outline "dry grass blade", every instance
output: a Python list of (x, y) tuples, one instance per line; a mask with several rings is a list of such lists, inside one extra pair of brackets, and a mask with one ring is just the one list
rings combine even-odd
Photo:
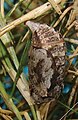
[(63, 39), (67, 42), (68, 42), (78, 45), (78, 40), (66, 38)]
[(60, 16), (62, 13), (61, 9), (59, 7), (55, 1), (53, 0), (48, 0), (51, 4), (52, 6), (56, 11)]
[(73, 9), (71, 11), (69, 18), (67, 22), (66, 27), (70, 25), (75, 19), (78, 13), (78, 0), (75, 0), (73, 5)]
[(4, 17), (4, 0), (1, 0), (0, 3), (0, 11), (3, 17)]
[[(22, 75), (20, 80), (20, 77), (17, 83), (17, 87), (22, 94), (24, 98), (25, 98), (29, 105), (32, 105), (32, 102), (31, 101), (29, 89), (28, 82), (22, 78)], [(11, 68), (8, 72), (13, 81), (14, 81), (16, 76), (16, 72), (12, 69)], [(22, 81), (23, 81), (23, 82), (22, 83)]]
[[(29, 87), (28, 83), (25, 78), (23, 72), (21, 75), (21, 79), (20, 77), (19, 79), (16, 86), (17, 86), (17, 87), (21, 93), (22, 95), (28, 103), (32, 112), (34, 119), (35, 120), (37, 119), (37, 116), (36, 116), (34, 108), (33, 103), (30, 96)], [(16, 73), (13, 68), (9, 69), (5, 62), (6, 61), (2, 61), (3, 65), (4, 65), (6, 70), (13, 81), (15, 80), (16, 74)]]
[[(73, 87), (68, 100), (68, 105), (70, 106), (74, 97), (75, 93), (76, 93), (76, 89), (78, 85), (78, 76), (75, 82), (75, 85)], [(78, 102), (74, 104), (72, 108), (71, 107), (69, 111), (67, 110), (66, 114), (62, 115), (64, 116), (59, 120), (62, 120), (64, 117), (64, 120), (66, 120), (66, 117), (69, 112), (78, 104)]]
[(22, 120), (22, 118), (17, 108), (14, 104), (12, 100), (6, 92), (3, 86), (2, 82), (0, 82), (0, 91), (1, 95), (9, 109), (13, 112), (14, 112), (18, 119), (18, 120)]
[(70, 94), (70, 95), (68, 102), (69, 107), (70, 106), (74, 96), (76, 91), (76, 89), (78, 86), (78, 77), (75, 82), (75, 85), (74, 85)]
[[(34, 117), (34, 120), (38, 119), (36, 118), (37, 116), (36, 117), (33, 105), (33, 102), (30, 96), (29, 86), (27, 81), (25, 79), (23, 73), (21, 74), (21, 78), (19, 78), (19, 79), (16, 86), (17, 86), (17, 87), (21, 93), (22, 95), (28, 103), (30, 107)], [(16, 76), (16, 72), (12, 69), (11, 68), (8, 72), (8, 73), (14, 82)]]
[[(21, 95), (23, 95), (25, 99), (28, 103), (29, 104), (34, 117), (34, 120), (36, 120), (35, 110), (34, 109), (32, 101), (30, 101), (30, 95), (29, 91), (25, 92), (27, 89), (28, 91), (28, 87), (29, 87), (27, 83), (25, 83), (26, 79), (22, 73), (21, 78), (20, 86), (18, 83), (17, 85), (19, 89), (20, 92), (24, 94)], [(10, 33), (5, 33), (7, 34), (4, 34), (1, 38), (2, 41), (6, 47), (10, 55), (11, 56), (15, 66), (16, 66), (16, 70), (17, 68), (18, 70), (19, 64), (14, 48), (11, 46), (9, 46), (7, 47), (8, 44), (11, 43), (11, 38), (9, 34)], [(16, 73), (13, 69), (13, 66), (12, 69), (9, 69), (4, 60), (2, 60), (2, 64), (3, 64), (6, 70), (12, 79), (13, 80), (15, 80)], [(4, 24), (4, 20), (1, 16), (0, 14), (0, 19), (1, 17), (0, 22), (1, 20), (0, 25), (1, 28), (3, 24), (4, 27), (5, 22)]]
[(4, 120), (13, 120), (10, 116), (2, 114), (1, 112), (0, 115), (3, 119)]
[(38, 110), (36, 110), (37, 115), (38, 119), (39, 120), (41, 120), (40, 111)]
[(28, 20), (37, 18), (38, 17), (44, 14), (48, 11), (51, 10), (52, 7), (50, 3), (48, 2), (43, 5), (39, 7), (38, 7), (35, 9), (31, 11), (25, 15), (24, 15), (21, 17), (10, 23), (1, 29), (0, 30), (0, 37), (5, 33), (8, 31), (9, 31), (18, 25)]
[[(7, 33), (2, 36), (0, 38), (2, 42), (6, 47), (11, 57), (11, 58), (13, 61), (15, 65), (16, 69), (18, 69), (19, 63), (17, 59), (17, 57), (14, 49), (12, 45), (12, 39), (9, 33)], [(5, 20), (0, 13), (0, 29), (6, 25)]]
[(7, 110), (5, 110), (0, 107), (0, 113), (4, 114), (8, 114), (6, 115), (10, 114), (8, 115), (13, 114), (11, 111)]
[(76, 75), (77, 76), (78, 76), (78, 72), (70, 70), (68, 70), (68, 73), (71, 73)]
[(71, 109), (70, 107), (70, 110), (64, 114), (61, 118), (61, 119), (58, 120), (63, 120), (64, 117), (75, 107), (78, 103), (77, 101), (76, 105), (75, 103)]
[(24, 111), (24, 116), (26, 119), (27, 120), (31, 120), (31, 119), (26, 111), (25, 113)]
[(49, 108), (51, 102), (46, 103), (42, 104), (40, 108), (39, 109), (41, 117), (41, 120), (46, 120), (47, 118), (47, 116)]
[(12, 13), (13, 15), (13, 13), (17, 8), (24, 0), (20, 0), (19, 2), (15, 4), (13, 8), (10, 12), (8, 16), (11, 16)]
[(72, 8), (72, 6), (71, 6), (66, 9), (65, 10), (60, 16), (58, 20), (56, 22), (53, 27), (56, 27), (60, 22), (63, 18)]
[(77, 54), (70, 55), (69, 58), (70, 59), (71, 59), (78, 56), (78, 52)]
[(65, 37), (71, 28), (75, 25), (76, 21), (75, 21), (66, 29), (68, 30), (64, 33), (63, 37)]
[[(72, 62), (74, 59), (75, 58), (71, 58), (69, 61), (68, 67), (67, 69), (68, 71), (70, 67), (72, 63)], [(73, 56), (77, 54), (78, 52), (78, 46), (72, 55), (73, 55)], [(75, 74), (75, 73), (74, 72), (74, 74)]]

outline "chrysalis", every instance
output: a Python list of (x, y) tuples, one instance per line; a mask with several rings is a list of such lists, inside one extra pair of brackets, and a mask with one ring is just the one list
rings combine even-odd
[(35, 23), (30, 21), (29, 20), (26, 24), (30, 29), (32, 33), (32, 44), (29, 53), (29, 64), (28, 62), (29, 71), (30, 89), (31, 95), (35, 102), (35, 103), (39, 104), (44, 102), (48, 102), (50, 100), (54, 100), (58, 98), (60, 94), (63, 87), (63, 82), (65, 66), (65, 48), (66, 50), (65, 44), (63, 39), (58, 32), (55, 31), (53, 27), (50, 27), (46, 24)]

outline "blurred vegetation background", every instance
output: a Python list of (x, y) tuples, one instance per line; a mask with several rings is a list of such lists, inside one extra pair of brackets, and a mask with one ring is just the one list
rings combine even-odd
[[(0, 120), (74, 120), (78, 119), (78, 66), (78, 0), (0, 0)], [(63, 37), (66, 43), (67, 50), (66, 51), (66, 71), (64, 81), (64, 88), (58, 100), (57, 99), (54, 103), (48, 102), (50, 103), (45, 103), (41, 105), (34, 105), (31, 98), (30, 97), (28, 74), (28, 69), (27, 65), (28, 61), (28, 51), (30, 46), (31, 38), (31, 34), (28, 28), (24, 23), (29, 20), (33, 20), (35, 22), (45, 23), (49, 25), (54, 27), (56, 31), (58, 31)], [(18, 79), (17, 84), (13, 84), (15, 83), (16, 75)]]

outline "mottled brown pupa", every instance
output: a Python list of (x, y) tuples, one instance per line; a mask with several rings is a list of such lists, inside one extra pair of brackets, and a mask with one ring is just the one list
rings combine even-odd
[(46, 24), (35, 23), (30, 21), (29, 20), (26, 24), (30, 29), (32, 32), (32, 43), (29, 54), (29, 64), (28, 62), (29, 71), (30, 89), (31, 95), (34, 100), (35, 103), (39, 104), (44, 102), (48, 102), (50, 100), (54, 100), (58, 98), (60, 94), (63, 87), (64, 72), (65, 68), (65, 48), (66, 50), (65, 44), (63, 39), (58, 32), (55, 31), (53, 27), (50, 27)]

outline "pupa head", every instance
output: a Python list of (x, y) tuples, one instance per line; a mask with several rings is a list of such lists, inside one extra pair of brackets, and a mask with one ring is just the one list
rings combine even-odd
[(63, 44), (64, 41), (61, 39), (59, 33), (55, 31), (53, 27), (50, 27), (46, 24), (35, 23), (31, 21), (27, 21), (26, 24), (30, 29), (32, 33), (32, 42), (33, 44), (32, 45), (36, 47), (47, 49), (51, 48), (56, 45), (61, 44)]

